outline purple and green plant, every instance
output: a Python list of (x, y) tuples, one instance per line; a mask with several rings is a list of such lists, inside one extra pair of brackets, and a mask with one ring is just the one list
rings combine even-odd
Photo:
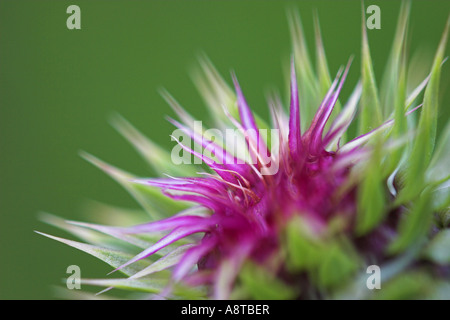
[[(346, 103), (340, 96), (353, 60), (331, 77), (317, 17), (315, 21), (315, 68), (309, 55), (299, 15), (290, 12), (289, 17), (293, 46), (290, 69), (289, 107), (284, 108), (281, 97), (273, 95), (269, 98), (270, 124), (253, 113), (234, 74), (232, 78), (234, 89), (229, 86), (206, 57), (202, 57), (196, 83), (219, 130), (233, 128), (241, 134), (239, 149), (247, 152), (254, 161), (243, 161), (218, 141), (213, 141), (209, 130), (196, 130), (193, 117), (166, 91), (161, 92), (180, 120), (169, 120), (209, 154), (197, 152), (198, 148), (182, 146), (180, 150), (201, 159), (202, 165), (173, 164), (171, 154), (144, 136), (124, 119), (117, 115), (113, 123), (161, 177), (140, 178), (106, 163), (87, 153), (81, 155), (122, 185), (137, 201), (148, 215), (145, 222), (137, 212), (98, 204), (95, 209), (105, 224), (68, 221), (49, 214), (41, 215), (44, 221), (71, 233), (83, 242), (42, 234), (99, 258), (124, 276), (101, 279), (83, 279), (80, 284), (104, 287), (101, 295), (79, 294), (84, 298), (107, 298), (111, 288), (131, 291), (130, 298), (197, 299), (406, 299), (413, 298), (448, 299), (450, 295), (450, 174), (448, 162), (450, 158), (450, 121), (437, 136), (437, 119), (439, 115), (439, 89), (450, 20), (448, 20), (429, 72), (419, 81), (415, 72), (409, 67), (407, 35), (410, 4), (405, 1), (401, 8), (391, 51), (379, 87), (375, 79), (366, 30), (363, 23), (360, 77)], [(366, 268), (376, 264), (382, 269), (381, 290), (368, 290)], [(277, 129), (278, 134), (270, 139), (259, 133), (261, 129)], [(278, 169), (270, 174), (264, 174), (268, 164), (264, 157)], [(354, 138), (348, 130), (351, 125), (358, 132)]]

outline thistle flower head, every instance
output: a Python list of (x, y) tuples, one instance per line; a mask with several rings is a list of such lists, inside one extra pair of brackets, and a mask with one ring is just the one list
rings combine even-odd
[[(442, 266), (449, 263), (449, 256), (441, 246), (448, 247), (449, 172), (440, 172), (448, 152), (450, 131), (447, 126), (436, 149), (437, 93), (449, 22), (437, 51), (430, 74), (413, 90), (407, 91), (406, 52), (405, 43), (409, 6), (403, 5), (385, 77), (379, 90), (375, 82), (366, 32), (363, 27), (361, 78), (347, 102), (343, 103), (340, 93), (351, 67), (351, 61), (337, 72), (334, 81), (330, 78), (317, 20), (316, 25), (317, 73), (310, 65), (299, 17), (295, 14), (289, 17), (295, 50), (290, 65), (289, 107), (285, 109), (279, 97), (270, 98), (271, 128), (255, 114), (248, 104), (236, 76), (232, 75), (234, 89), (229, 88), (206, 57), (200, 61), (205, 76), (197, 82), (221, 130), (212, 131), (197, 126), (193, 118), (167, 92), (162, 93), (181, 120), (169, 119), (179, 130), (173, 136), (178, 154), (193, 155), (202, 165), (176, 165), (169, 154), (142, 135), (122, 118), (116, 118), (115, 125), (162, 176), (158, 178), (137, 178), (89, 155), (84, 156), (110, 175), (127, 189), (150, 215), (152, 221), (130, 226), (116, 226), (63, 221), (48, 215), (44, 219), (67, 230), (94, 244), (90, 245), (50, 236), (100, 258), (128, 277), (121, 279), (86, 279), (85, 284), (143, 290), (166, 298), (207, 296), (214, 299), (253, 298), (373, 297), (371, 291), (352, 290), (360, 277), (371, 264), (400, 266), (390, 274), (390, 282), (401, 277), (400, 271), (419, 274), (429, 280), (439, 288), (441, 276), (449, 274)], [(237, 135), (233, 151), (221, 138), (225, 128), (232, 128)], [(348, 128), (357, 116), (358, 135), (349, 140)], [(140, 253), (130, 254), (125, 243), (140, 247)], [(425, 271), (422, 265), (426, 259), (433, 265)], [(423, 102), (418, 101), (424, 89)]]

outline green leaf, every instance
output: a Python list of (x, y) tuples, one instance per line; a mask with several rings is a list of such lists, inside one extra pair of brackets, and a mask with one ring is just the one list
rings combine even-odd
[(81, 290), (71, 290), (69, 289), (65, 286), (56, 286), (52, 288), (54, 295), (54, 296), (60, 299), (71, 300), (118, 300), (119, 298), (102, 294), (101, 295), (88, 292)]
[(424, 90), (427, 85), (430, 78), (430, 75), (428, 75), (416, 88), (409, 93), (408, 97), (405, 104), (405, 112), (410, 107), (417, 98), (422, 91)]
[[(102, 247), (105, 247), (135, 254), (138, 254), (136, 246), (140, 248), (146, 248), (157, 241), (162, 237), (161, 233), (149, 235), (129, 235), (125, 237), (118, 233), (113, 234), (106, 232), (108, 227), (99, 225), (101, 228), (89, 228), (86, 223), (78, 223), (74, 221), (69, 221), (47, 213), (41, 213), (40, 218), (42, 221), (67, 232), (75, 236), (85, 242)], [(114, 213), (110, 212), (110, 223), (118, 222), (114, 215)], [(133, 219), (129, 219), (132, 221), (127, 221), (125, 225), (133, 224)], [(101, 208), (102, 206), (97, 205), (96, 208)], [(96, 226), (93, 223), (92, 226)]]
[(433, 192), (433, 209), (437, 212), (439, 217), (441, 218), (442, 226), (445, 227), (449, 224), (450, 192), (450, 168), (447, 161), (450, 159), (450, 123), (448, 123), (439, 140), (437, 147), (426, 174), (426, 181), (431, 184), (436, 186)]
[(432, 222), (433, 214), (430, 210), (431, 206), (432, 194), (432, 189), (425, 189), (423, 193), (416, 199), (412, 202), (410, 212), (408, 212), (403, 220), (401, 220), (399, 228), (399, 233), (397, 237), (390, 245), (388, 249), (388, 253), (397, 253), (404, 250), (415, 242), (416, 242), (426, 235)]
[(175, 266), (180, 260), (186, 252), (186, 251), (195, 246), (194, 244), (183, 245), (178, 247), (153, 263), (149, 266), (137, 273), (130, 278), (135, 279), (140, 278), (166, 269)]
[(147, 279), (149, 278), (141, 279), (133, 279), (126, 278), (122, 279), (81, 279), (81, 285), (88, 285), (113, 288), (151, 293), (159, 293), (165, 288), (167, 284), (167, 280), (163, 279)]
[(423, 131), (430, 131), (429, 142), (429, 152), (425, 154), (429, 162), (434, 147), (436, 136), (439, 99), (438, 92), (440, 79), (441, 67), (443, 63), (445, 50), (450, 26), (450, 16), (447, 21), (445, 29), (440, 42), (434, 59), (430, 76), (430, 80), (425, 90), (423, 111), (419, 123), (419, 134)]
[[(113, 250), (83, 243), (49, 235), (41, 232), (35, 231), (37, 233), (75, 248), (87, 253), (103, 261), (114, 268), (116, 268), (122, 265), (133, 258), (134, 256), (130, 254), (116, 250)], [(130, 276), (146, 268), (150, 263), (146, 260), (141, 260), (120, 270), (124, 275)]]
[(148, 222), (149, 218), (147, 213), (141, 208), (127, 208), (108, 204), (97, 201), (91, 200), (87, 200), (83, 205), (82, 209), (83, 217), (86, 217), (90, 220), (95, 223), (109, 225), (123, 226), (140, 224)]
[(424, 94), (424, 100), (416, 136), (406, 171), (405, 184), (405, 188), (400, 191), (396, 204), (399, 204), (417, 197), (424, 188), (426, 179), (426, 172), (431, 160), (435, 144), (438, 110), (438, 92), (441, 66), (443, 62), (444, 54), (450, 22), (449, 17), (434, 60), (429, 81)]
[[(383, 289), (385, 284), (394, 279), (399, 275), (404, 273), (407, 268), (408, 268), (416, 261), (421, 248), (416, 246), (411, 248), (387, 261), (380, 265), (381, 275), (381, 288)], [(348, 281), (341, 287), (332, 292), (332, 299), (345, 300), (353, 299), (362, 300), (366, 300), (372, 298), (374, 291), (368, 290), (366, 282), (368, 278), (367, 265), (366, 264), (358, 274)]]
[(299, 220), (295, 219), (288, 224), (286, 231), (286, 241), (285, 245), (287, 265), (291, 272), (299, 272), (306, 271), (319, 286), (324, 288), (335, 287), (345, 282), (357, 269), (359, 265), (358, 260), (350, 244), (345, 239), (333, 238), (327, 239), (311, 234), (311, 230)]
[(443, 182), (450, 179), (450, 167), (448, 164), (450, 157), (450, 121), (442, 133), (427, 172), (427, 182)]
[(404, 300), (423, 299), (427, 297), (433, 288), (433, 280), (423, 272), (415, 271), (417, 272), (410, 272), (404, 273), (396, 277), (382, 286), (381, 289), (375, 292), (374, 299), (379, 300)]
[(424, 256), (428, 259), (436, 263), (444, 265), (450, 265), (450, 229), (444, 229), (438, 232), (427, 246), (424, 252)]
[(98, 233), (92, 230), (88, 230), (84, 228), (77, 226), (69, 224), (66, 220), (51, 214), (43, 212), (39, 213), (39, 219), (44, 222), (67, 232), (86, 242), (93, 244), (97, 244), (98, 245), (108, 243), (107, 238)]
[(320, 264), (318, 266), (317, 279), (319, 287), (326, 288), (335, 287), (343, 284), (358, 270), (358, 264), (351, 252), (341, 245), (335, 244), (330, 244), (328, 248), (322, 253)]
[[(68, 223), (77, 226), (98, 231), (114, 238), (133, 245), (143, 249), (147, 249), (153, 245), (163, 237), (165, 233), (163, 232), (153, 232), (149, 234), (130, 234), (123, 232), (122, 228), (118, 228), (111, 226), (107, 226), (95, 224), (81, 222), (75, 221), (68, 221)], [(174, 247), (186, 244), (189, 244), (190, 240), (189, 238), (178, 239), (177, 242), (166, 247), (161, 249), (157, 252), (152, 255), (159, 257), (163, 255), (168, 254)]]
[[(147, 248), (151, 246), (152, 242), (147, 241), (140, 238), (134, 235), (126, 234), (116, 229), (118, 228), (111, 226), (107, 226), (89, 223), (74, 221), (67, 221), (67, 223), (73, 226), (81, 227), (87, 230), (94, 230), (122, 241), (128, 243), (132, 244), (140, 248)], [(159, 239), (162, 236), (159, 234), (155, 236), (155, 241)]]
[(450, 225), (450, 200), (447, 196), (447, 204), (446, 209), (442, 209), (442, 211), (438, 212), (438, 216), (440, 221), (440, 225), (444, 228), (448, 228)]
[(297, 219), (288, 224), (286, 231), (286, 250), (288, 267), (294, 271), (310, 270), (317, 266), (320, 260), (320, 253), (321, 245), (317, 239), (315, 239), (305, 231), (305, 227)]
[(447, 281), (440, 281), (435, 284), (432, 289), (432, 291), (428, 297), (427, 298), (431, 300), (450, 300), (450, 281), (446, 280)]
[(364, 172), (358, 191), (358, 212), (356, 218), (356, 232), (359, 236), (370, 231), (380, 223), (384, 217), (387, 211), (385, 207), (386, 199), (384, 184), (383, 167), (381, 164), (381, 146), (379, 142), (375, 147), (368, 164)]
[[(87, 285), (121, 289), (136, 292), (141, 292), (157, 294), (164, 294), (164, 298), (173, 298), (174, 296), (178, 298), (191, 300), (204, 298), (205, 294), (203, 288), (196, 288), (186, 287), (179, 284), (173, 287), (169, 287), (169, 280), (162, 278), (150, 278), (133, 279), (128, 278), (116, 279), (81, 279), (81, 285)], [(165, 292), (165, 289), (172, 289), (169, 291)]]
[(286, 284), (278, 279), (272, 274), (261, 267), (255, 265), (250, 263), (247, 263), (240, 272), (239, 277), (245, 290), (247, 291), (252, 299), (259, 300), (285, 300), (294, 298), (298, 293)]

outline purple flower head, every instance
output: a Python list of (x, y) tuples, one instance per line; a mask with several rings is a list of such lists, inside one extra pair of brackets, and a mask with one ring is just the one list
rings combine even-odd
[[(186, 214), (121, 230), (124, 233), (139, 233), (166, 230), (170, 233), (129, 261), (115, 270), (118, 270), (150, 255), (180, 239), (198, 233), (202, 233), (202, 238), (186, 252), (173, 272), (173, 279), (213, 286), (214, 298), (228, 298), (240, 266), (248, 259), (262, 265), (280, 255), (281, 246), (279, 234), (283, 232), (289, 222), (297, 216), (302, 218), (311, 230), (319, 234), (327, 228), (329, 221), (337, 216), (347, 221), (350, 229), (356, 212), (356, 196), (354, 186), (350, 186), (341, 194), (342, 186), (348, 182), (351, 169), (356, 160), (371, 150), (358, 142), (363, 136), (358, 137), (334, 151), (330, 148), (333, 141), (338, 140), (352, 120), (337, 118), (326, 131), (326, 126), (337, 100), (350, 67), (350, 62), (344, 72), (340, 71), (322, 101), (309, 127), (302, 134), (300, 126), (299, 96), (294, 61), (291, 63), (290, 110), (288, 120), (281, 109), (272, 109), (273, 121), (279, 129), (279, 151), (272, 154), (259, 134), (245, 134), (246, 130), (258, 133), (259, 129), (237, 81), (234, 76), (240, 122), (234, 121), (246, 137), (248, 153), (254, 153), (255, 163), (241, 163), (217, 144), (213, 146), (214, 154), (219, 155), (221, 160), (225, 157), (233, 157), (231, 161), (215, 161), (185, 147), (190, 152), (206, 163), (217, 174), (204, 177), (164, 178), (158, 179), (141, 179), (133, 182), (160, 188), (165, 195), (175, 200), (193, 202), (208, 209), (211, 214), (204, 216)], [(259, 161), (264, 155), (270, 155), (270, 163), (277, 162), (277, 172), (264, 175), (264, 163)], [(173, 122), (201, 144), (205, 139), (181, 124)], [(198, 269), (193, 273), (189, 271), (198, 263)], [(204, 147), (213, 143), (209, 141)]]
[[(231, 74), (234, 90), (230, 89), (207, 59), (202, 60), (202, 68), (206, 76), (199, 84), (220, 128), (204, 130), (167, 92), (162, 93), (181, 120), (168, 119), (177, 129), (171, 137), (176, 143), (172, 157), (143, 136), (123, 119), (119, 119), (117, 127), (163, 177), (144, 179), (135, 177), (88, 155), (87, 159), (97, 165), (125, 187), (152, 216), (152, 221), (127, 227), (71, 222), (65, 224), (51, 217), (46, 220), (93, 242), (99, 239), (87, 231), (95, 231), (140, 248), (140, 253), (131, 255), (120, 246), (112, 248), (96, 247), (50, 236), (98, 257), (129, 277), (118, 280), (85, 280), (85, 284), (142, 289), (163, 298), (183, 296), (178, 287), (185, 285), (194, 292), (198, 288), (207, 289), (199, 296), (218, 299), (239, 298), (318, 298), (349, 297), (366, 298), (351, 280), (364, 272), (368, 266), (381, 264), (389, 270), (387, 278), (396, 278), (403, 270), (424, 274), (424, 283), (439, 283), (423, 271), (424, 259), (433, 265), (432, 274), (446, 275), (449, 256), (440, 250), (448, 237), (449, 187), (450, 174), (443, 174), (449, 148), (450, 126), (442, 135), (436, 148), (437, 91), (450, 18), (436, 54), (431, 72), (415, 89), (407, 90), (405, 38), (409, 5), (403, 4), (386, 78), (380, 89), (376, 86), (366, 32), (363, 27), (361, 77), (345, 104), (340, 95), (350, 69), (352, 59), (338, 71), (334, 80), (330, 79), (319, 29), (316, 23), (318, 72), (314, 74), (306, 51), (299, 17), (290, 19), (295, 48), (290, 65), (289, 109), (285, 111), (278, 97), (269, 100), (272, 128), (270, 137), (265, 122), (252, 112), (235, 74)], [(230, 128), (239, 136), (233, 148), (219, 138)], [(358, 134), (351, 140), (348, 130), (354, 119), (358, 120)], [(186, 155), (195, 157), (194, 165), (186, 165)], [(425, 88), (423, 104), (416, 100)], [(183, 153), (183, 158), (174, 160), (173, 155)], [(429, 244), (423, 249), (424, 238)]]

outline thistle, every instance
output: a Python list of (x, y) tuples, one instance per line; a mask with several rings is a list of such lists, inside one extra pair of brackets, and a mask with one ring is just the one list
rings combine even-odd
[[(203, 57), (197, 83), (219, 129), (210, 130), (200, 127), (167, 91), (162, 93), (180, 120), (169, 119), (178, 129), (179, 136), (173, 135), (177, 152), (168, 153), (144, 136), (121, 117), (116, 117), (113, 124), (135, 147), (162, 177), (154, 178), (138, 178), (85, 153), (84, 157), (116, 180), (140, 203), (150, 220), (144, 221), (138, 213), (97, 204), (96, 211), (106, 211), (105, 225), (64, 220), (48, 214), (43, 215), (44, 221), (68, 231), (89, 244), (42, 234), (98, 257), (125, 276), (120, 278), (85, 279), (80, 283), (107, 288), (98, 297), (108, 297), (106, 291), (115, 288), (130, 290), (136, 294), (131, 298), (200, 299), (340, 299), (449, 298), (450, 230), (450, 174), (447, 163), (450, 150), (450, 122), (437, 138), (438, 90), (450, 20), (448, 20), (429, 73), (419, 83), (415, 74), (408, 72), (406, 35), (408, 27), (409, 4), (403, 3), (392, 48), (380, 88), (376, 84), (365, 25), (362, 30), (361, 76), (347, 102), (343, 103), (340, 94), (351, 68), (351, 59), (331, 80), (317, 18), (315, 24), (317, 71), (313, 68), (308, 53), (299, 16), (293, 13), (289, 17), (293, 46), (290, 68), (289, 107), (285, 110), (281, 98), (275, 95), (269, 99), (271, 126), (253, 113), (246, 100), (236, 76), (232, 75), (234, 89), (230, 88), (207, 58)], [(369, 290), (367, 268), (374, 265), (382, 269), (381, 290)], [(228, 127), (237, 132), (236, 147), (232, 151), (220, 138)], [(173, 155), (194, 156), (197, 164), (176, 164)], [(350, 127), (357, 131), (356, 137), (351, 138)], [(264, 135), (270, 127), (272, 135)]]

